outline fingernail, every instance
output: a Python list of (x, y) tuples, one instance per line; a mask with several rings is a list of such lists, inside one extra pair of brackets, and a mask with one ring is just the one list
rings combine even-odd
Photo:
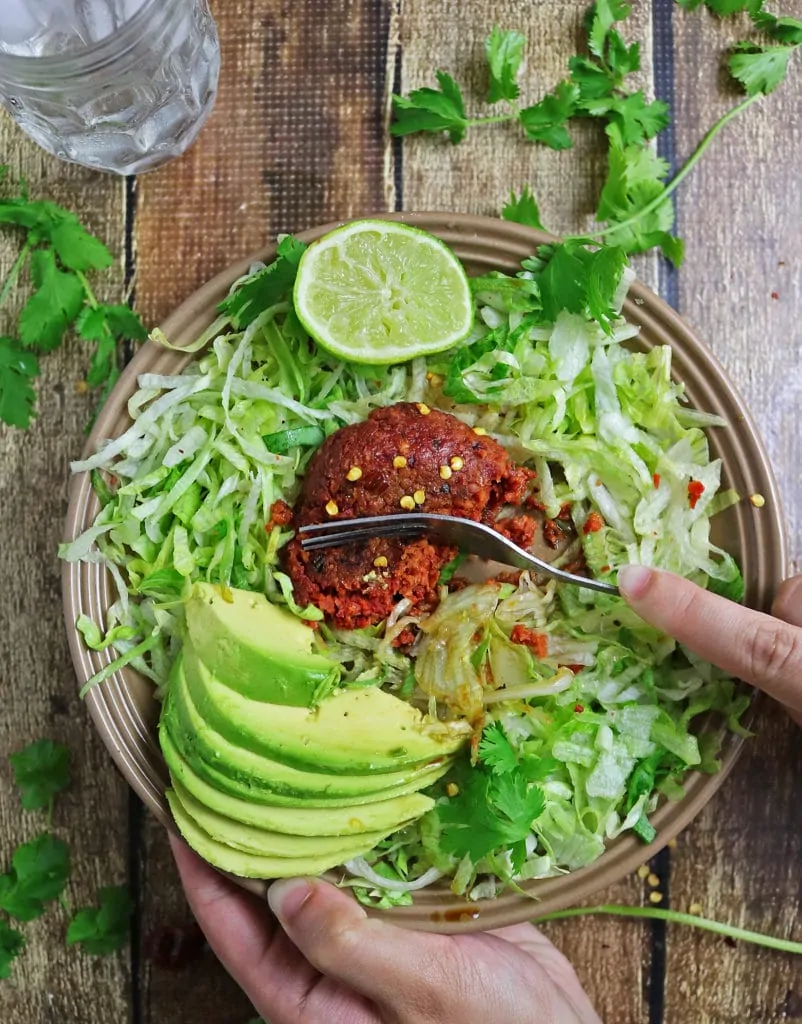
[(268, 890), (267, 897), (269, 905), (281, 922), (290, 920), (296, 916), (312, 894), (312, 888), (308, 880), (294, 878), (275, 881)]
[(620, 569), (618, 575), (618, 585), (623, 596), (628, 599), (638, 599), (646, 593), (654, 577), (654, 573), (650, 568), (640, 565), (627, 565)]

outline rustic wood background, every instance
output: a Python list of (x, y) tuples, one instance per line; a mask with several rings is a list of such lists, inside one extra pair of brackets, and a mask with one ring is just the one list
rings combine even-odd
[[(286, 229), (300, 230), (329, 219), (390, 209), (444, 209), (497, 214), (510, 189), (533, 184), (549, 224), (574, 229), (590, 215), (604, 172), (601, 139), (592, 129), (579, 133), (574, 151), (559, 154), (524, 143), (511, 126), (476, 132), (459, 148), (431, 138), (392, 144), (386, 132), (389, 92), (430, 82), (435, 62), (469, 84), (469, 103), (483, 94), (482, 41), (493, 24), (524, 30), (529, 40), (524, 96), (532, 101), (556, 82), (577, 45), (583, 0), (212, 0), (222, 39), (223, 71), (217, 109), (196, 145), (183, 159), (133, 182), (98, 174), (51, 160), (0, 116), (0, 159), (30, 182), (31, 192), (71, 205), (118, 257), (101, 290), (115, 301), (130, 295), (152, 325), (209, 277)], [(43, 734), (68, 743), (74, 754), (75, 783), (58, 805), (54, 826), (74, 848), (70, 904), (92, 903), (98, 885), (129, 880), (137, 902), (131, 949), (101, 960), (64, 948), (65, 915), (57, 908), (25, 929), (30, 948), (15, 964), (13, 982), (0, 982), (0, 1020), (5, 1024), (185, 1024), (196, 1021), (243, 1024), (253, 1015), (249, 1003), (196, 939), (162, 831), (144, 815), (95, 737), (77, 695), (62, 622), (56, 550), (66, 506), (68, 460), (80, 451), (93, 399), (76, 391), (86, 360), (77, 342), (43, 359), (38, 420), (30, 432), (0, 431), (0, 507), (5, 534), (0, 549), (0, 862), (42, 826), (35, 814), (20, 812), (6, 756)], [(802, 232), (802, 69), (798, 60), (789, 82), (722, 135), (677, 198), (678, 220), (689, 254), (679, 274), (644, 258), (638, 270), (694, 324), (736, 381), (759, 423), (783, 489), (795, 570), (801, 554), (802, 442), (796, 414), (802, 400)], [(718, 919), (802, 940), (802, 816), (799, 811), (800, 735), (778, 709), (766, 709), (759, 732), (721, 794), (654, 867), (669, 906), (683, 910), (696, 901)], [(683, 929), (596, 919), (552, 924), (548, 932), (572, 959), (604, 1019), (613, 1024), (705, 1024), (802, 1022), (802, 972), (797, 959)], [(721, 51), (745, 26), (683, 11), (668, 0), (637, 0), (626, 34), (642, 41), (645, 88), (671, 102), (677, 126), (661, 144), (666, 158), (680, 164), (709, 125), (734, 99), (721, 71)], [(647, 886), (634, 876), (600, 895), (600, 901), (638, 903), (647, 900)], [(157, 954), (182, 936), (183, 928), (182, 965)], [(0, 240), (0, 270), (8, 271), (13, 250)], [(802, 14), (801, 0), (785, 0), (781, 13)]]

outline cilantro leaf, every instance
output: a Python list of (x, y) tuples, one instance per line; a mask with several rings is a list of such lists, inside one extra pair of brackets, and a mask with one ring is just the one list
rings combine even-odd
[(614, 23), (625, 19), (629, 14), (631, 9), (629, 5), (621, 0), (598, 0), (591, 7), (588, 13), (589, 27), (588, 31), (590, 51), (598, 57), (603, 57), (608, 34)]
[[(657, 245), (677, 265), (682, 259), (682, 243), (670, 234), (674, 221), (674, 211), (671, 202), (660, 202), (648, 213), (642, 213), (651, 202), (660, 198), (666, 190), (663, 181), (669, 170), (668, 164), (645, 146), (625, 146), (615, 125), (607, 127), (610, 140), (608, 176), (602, 191), (596, 217), (610, 223), (611, 229), (605, 233), (607, 240), (621, 246), (628, 253), (644, 251)], [(614, 230), (616, 223), (622, 223), (620, 230)], [(634, 218), (633, 223), (623, 223)]]
[(235, 327), (240, 330), (252, 323), (260, 313), (286, 298), (291, 289), (296, 277), (299, 262), (307, 245), (289, 235), (282, 239), (277, 248), (277, 257), (273, 262), (255, 275), (225, 299), (219, 306), (220, 311), (230, 316)]
[(40, 372), (38, 361), (34, 354), (21, 348), (14, 339), (7, 337), (0, 337), (0, 421), (12, 426), (24, 429), (29, 425), (34, 415), (34, 406), (36, 395), (31, 382)]
[(749, 97), (769, 93), (779, 86), (785, 77), (790, 57), (794, 50), (794, 46), (770, 45), (766, 46), (745, 42), (736, 43), (728, 64), (729, 70), (735, 79), (740, 82)]
[(641, 64), (640, 51), (640, 46), (638, 42), (627, 45), (622, 36), (616, 30), (612, 30), (608, 33), (607, 42), (608, 49), (607, 58), (607, 64), (611, 70), (616, 85), (620, 85), (628, 74), (636, 72), (640, 69)]
[(97, 342), (86, 378), (89, 385), (95, 387), (107, 380), (117, 367), (117, 356), (116, 347), (118, 339), (128, 339), (136, 341), (143, 341), (147, 339), (147, 332), (139, 316), (126, 305), (110, 305), (98, 304), (94, 306), (86, 306), (80, 313), (76, 322), (76, 330), (82, 339)]
[(12, 916), (24, 921), (36, 919), (44, 912), (44, 903), (57, 898), (61, 895), (68, 879), (70, 867), (69, 850), (64, 842), (48, 833), (44, 833), (35, 839), (18, 847), (13, 854), (11, 872), (0, 876), (0, 907)]
[(110, 266), (113, 260), (109, 250), (99, 239), (88, 233), (73, 214), (69, 213), (59, 219), (49, 234), (50, 241), (63, 265), (69, 269), (83, 272), (94, 269), (104, 269)]
[(618, 316), (612, 304), (627, 260), (624, 248), (614, 245), (593, 249), (580, 240), (569, 240), (552, 248), (542, 247), (541, 252), (549, 257), (538, 278), (544, 315), (549, 322), (554, 323), (561, 311), (589, 316), (596, 320), (608, 334), (612, 331), (612, 323)]
[(490, 79), (487, 99), (490, 104), (502, 100), (513, 101), (519, 96), (517, 77), (521, 65), (526, 38), (521, 33), (514, 31), (502, 31), (496, 25), (486, 40), (485, 47)]
[(522, 839), (529, 833), (532, 824), (542, 813), (545, 808), (545, 797), (543, 792), (538, 786), (530, 786), (525, 778), (517, 774), (508, 774), (492, 779), (489, 788), (489, 795), (496, 810), (509, 821), (509, 825), (517, 831), (524, 833), (517, 838)]
[(437, 585), (441, 586), (449, 584), (461, 566), (465, 561), (468, 556), (460, 551), (456, 556), (444, 565), (440, 571), (438, 578)]
[(33, 742), (21, 750), (11, 755), (10, 760), (16, 783), (20, 787), (22, 807), (28, 810), (46, 808), (52, 803), (54, 796), (70, 784), (70, 750), (62, 744), (45, 739)]
[(536, 104), (520, 111), (519, 119), (529, 140), (542, 143), (556, 150), (566, 149), (572, 147), (572, 142), (565, 126), (567, 121), (576, 113), (579, 99), (579, 87), (571, 81), (560, 82), (554, 92), (549, 94)]
[(66, 939), (68, 946), (80, 943), (86, 952), (95, 955), (108, 955), (124, 947), (128, 938), (133, 905), (126, 885), (102, 888), (99, 891), (99, 906), (79, 910), (69, 924)]
[(525, 756), (520, 763), (520, 769), (528, 781), (533, 782), (543, 781), (556, 772), (564, 767), (563, 763), (552, 757), (543, 757)]
[(584, 109), (593, 116), (605, 116), (617, 126), (624, 145), (634, 145), (650, 139), (669, 124), (668, 104), (658, 100), (647, 103), (642, 90), (625, 96), (611, 96), (585, 102)]
[(519, 223), (541, 230), (546, 230), (541, 220), (539, 208), (536, 200), (528, 186), (524, 185), (520, 196), (516, 198), (515, 194), (511, 191), (509, 201), (502, 210), (502, 218), (506, 220)]
[(456, 775), (460, 794), (437, 806), (437, 814), (443, 830), (441, 845), (444, 852), (460, 857), (468, 855), (474, 864), (497, 849), (509, 847), (521, 842), (529, 836), (533, 822), (542, 814), (545, 806), (545, 796), (538, 787), (530, 785), (522, 774), (490, 775), (481, 767), (471, 768), (466, 763)]
[(458, 144), (465, 136), (469, 123), (465, 115), (464, 105), (460, 89), (452, 77), (443, 71), (437, 71), (436, 76), (440, 89), (422, 88), (414, 91), (407, 97), (394, 95), (392, 99), (395, 111), (396, 119), (390, 128), (391, 135), (402, 136), (421, 131), (430, 132), (448, 131), (452, 144)]
[(790, 17), (777, 17), (767, 12), (758, 10), (752, 14), (752, 21), (757, 27), (779, 42), (796, 46), (802, 44), (802, 20)]
[(514, 771), (518, 764), (518, 760), (515, 752), (499, 724), (495, 723), (484, 729), (478, 748), (479, 759), (486, 764), (493, 774), (504, 774)]
[(16, 930), (10, 927), (4, 919), (0, 918), (0, 979), (4, 980), (9, 978), (11, 974), (11, 964), (23, 951), (26, 944), (24, 936)]
[(38, 249), (31, 255), (31, 273), (36, 289), (21, 312), (19, 322), (20, 339), (25, 346), (36, 348), (42, 351), (50, 351), (59, 345), (67, 328), (78, 316), (84, 301), (84, 289), (78, 277), (73, 272), (63, 272), (57, 268), (54, 251), (50, 249)]
[(763, 0), (675, 0), (679, 5), (688, 10), (694, 10), (703, 4), (713, 13), (721, 17), (746, 11), (751, 13), (759, 11), (762, 6)]

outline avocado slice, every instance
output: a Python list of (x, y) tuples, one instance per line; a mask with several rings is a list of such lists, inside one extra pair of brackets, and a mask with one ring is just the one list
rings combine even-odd
[(451, 759), (443, 758), (439, 763), (398, 773), (356, 776), (338, 775), (302, 771), (233, 744), (204, 721), (193, 704), (180, 664), (172, 674), (160, 725), (160, 735), (166, 732), (192, 768), (212, 785), (233, 795), (272, 805), (315, 807), (354, 806), (418, 791), (434, 783), (448, 768)]
[(188, 845), (207, 861), (220, 869), (241, 877), (266, 878), (295, 877), (301, 875), (317, 875), (352, 858), (369, 852), (372, 847), (371, 843), (360, 838), (359, 843), (345, 852), (290, 857), (263, 856), (236, 850), (217, 841), (207, 834), (184, 809), (180, 801), (172, 790), (167, 790), (166, 796), (178, 828)]
[(343, 691), (327, 698), (315, 710), (263, 703), (246, 698), (215, 679), (189, 646), (184, 646), (183, 667), (189, 693), (202, 719), (233, 744), (306, 771), (353, 775), (394, 772), (438, 762), (462, 747), (471, 732), (465, 722), (427, 724), (418, 709), (376, 687)]
[(263, 594), (196, 582), (185, 605), (187, 631), (192, 646), (215, 678), (253, 700), (296, 707), (312, 707), (333, 690), (341, 677), (341, 666), (325, 656), (313, 652), (313, 631), (297, 617), (269, 602)]
[[(240, 851), (262, 856), (290, 857), (321, 856), (333, 855), (347, 858), (354, 845), (354, 839), (349, 836), (296, 836), (264, 829), (233, 820), (205, 805), (192, 796), (174, 777), (171, 788), (183, 809), (203, 831), (216, 841)], [(360, 840), (371, 844), (371, 848), (387, 836), (387, 830), (367, 832), (360, 835)]]
[(165, 757), (173, 777), (200, 803), (231, 819), (271, 831), (297, 836), (358, 836), (362, 834), (380, 832), (388, 834), (403, 827), (429, 811), (435, 804), (431, 798), (418, 793), (378, 801), (355, 808), (332, 807), (328, 808), (278, 807), (255, 803), (220, 792), (195, 773), (168, 738), (162, 740)]

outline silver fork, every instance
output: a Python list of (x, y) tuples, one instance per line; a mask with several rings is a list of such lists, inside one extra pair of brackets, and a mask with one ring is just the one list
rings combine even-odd
[(604, 593), (619, 594), (618, 588), (613, 584), (577, 575), (558, 568), (526, 551), (488, 525), (463, 518), (437, 514), (417, 513), (400, 514), (337, 520), (320, 524), (303, 526), (298, 531), (303, 549), (307, 551), (320, 550), (352, 543), (364, 542), (376, 537), (396, 537), (413, 539), (424, 534), (434, 537), (441, 542), (487, 559), (496, 561), (521, 569), (531, 569), (561, 581)]

